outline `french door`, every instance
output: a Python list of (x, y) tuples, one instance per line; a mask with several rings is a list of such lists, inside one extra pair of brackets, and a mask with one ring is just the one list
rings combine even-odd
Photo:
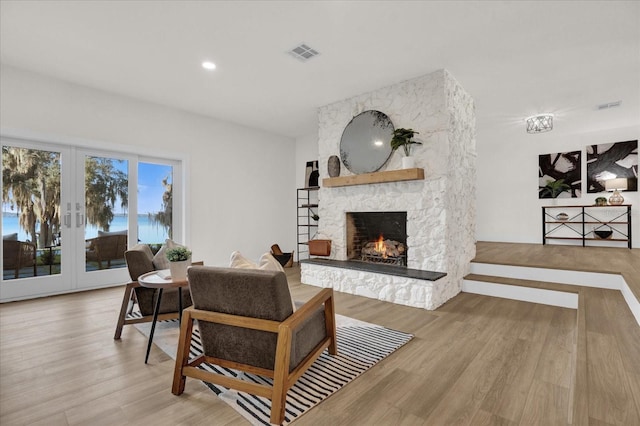
[(181, 202), (181, 194), (172, 189), (180, 187), (180, 162), (175, 160), (146, 158), (137, 154), (112, 152), (2, 138), (2, 170), (3, 206), (2, 230), (3, 240), (3, 275), (0, 284), (0, 302), (102, 287), (126, 282), (129, 278), (123, 254), (125, 250), (139, 242), (149, 243), (158, 248), (167, 237), (181, 238), (181, 212), (173, 207), (177, 200)]

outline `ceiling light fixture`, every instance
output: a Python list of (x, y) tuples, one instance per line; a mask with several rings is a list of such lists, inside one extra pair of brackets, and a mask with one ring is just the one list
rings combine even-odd
[(202, 67), (207, 70), (212, 70), (216, 69), (216, 65), (212, 62), (208, 61), (203, 61), (202, 63)]
[(529, 133), (539, 133), (551, 131), (553, 128), (553, 119), (554, 115), (550, 113), (546, 113), (533, 116), (525, 118), (526, 124), (526, 131)]

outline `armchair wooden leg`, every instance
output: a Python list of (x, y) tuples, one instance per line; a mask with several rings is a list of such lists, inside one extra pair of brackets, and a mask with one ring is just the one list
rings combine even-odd
[(325, 312), (325, 323), (327, 336), (331, 336), (331, 341), (329, 345), (328, 350), (329, 354), (333, 355), (337, 354), (336, 327), (335, 318), (335, 312), (334, 299), (332, 295), (331, 297), (326, 300), (324, 304)]
[(290, 328), (281, 326), (278, 335), (273, 382), (272, 406), (271, 411), (270, 422), (274, 424), (281, 424), (284, 419), (286, 402), (286, 396), (289, 386), (288, 379), (291, 348), (292, 334)]
[(130, 300), (132, 295), (133, 289), (136, 286), (135, 283), (128, 283), (125, 288), (125, 292), (124, 294), (120, 312), (118, 318), (117, 325), (114, 336), (114, 340), (120, 339), (122, 330), (124, 326)]
[(175, 395), (181, 395), (184, 391), (186, 380), (186, 378), (183, 374), (183, 368), (187, 365), (189, 358), (189, 352), (192, 335), (193, 319), (191, 315), (191, 311), (188, 309), (184, 311), (180, 329), (180, 333), (177, 350), (172, 389), (172, 393)]

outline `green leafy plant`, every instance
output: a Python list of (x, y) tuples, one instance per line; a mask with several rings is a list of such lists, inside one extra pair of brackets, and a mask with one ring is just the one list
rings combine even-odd
[(184, 261), (188, 260), (191, 256), (192, 252), (185, 247), (176, 247), (174, 248), (170, 248), (166, 250), (166, 255), (167, 259), (171, 262)]
[(399, 128), (394, 130), (394, 135), (390, 142), (391, 147), (393, 151), (397, 150), (398, 148), (402, 147), (406, 156), (410, 156), (411, 146), (414, 145), (421, 145), (422, 143), (413, 139), (414, 135), (419, 133), (411, 129)]
[(564, 179), (559, 179), (554, 181), (548, 180), (545, 186), (541, 192), (542, 198), (556, 198), (562, 193), (570, 190), (571, 186), (565, 183), (564, 184)]
[(597, 197), (595, 200), (595, 204), (598, 206), (606, 206), (607, 204), (607, 199), (604, 197)]

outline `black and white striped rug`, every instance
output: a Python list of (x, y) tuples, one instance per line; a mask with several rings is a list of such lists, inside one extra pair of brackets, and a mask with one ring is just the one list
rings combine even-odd
[[(412, 339), (412, 335), (336, 314), (338, 355), (332, 356), (325, 351), (287, 393), (284, 425), (290, 423), (331, 395)], [(269, 425), (271, 403), (269, 399), (211, 384), (205, 383), (212, 391), (254, 425)], [(203, 364), (199, 368), (209, 371), (261, 384), (272, 384), (271, 379), (256, 375), (239, 372), (210, 364)], [(171, 349), (156, 341), (159, 329), (177, 326), (177, 320), (159, 323), (154, 340), (164, 351), (175, 359), (175, 346)], [(192, 359), (203, 352), (198, 330), (194, 330), (190, 351)], [(144, 323), (136, 326), (145, 334), (146, 328)]]

